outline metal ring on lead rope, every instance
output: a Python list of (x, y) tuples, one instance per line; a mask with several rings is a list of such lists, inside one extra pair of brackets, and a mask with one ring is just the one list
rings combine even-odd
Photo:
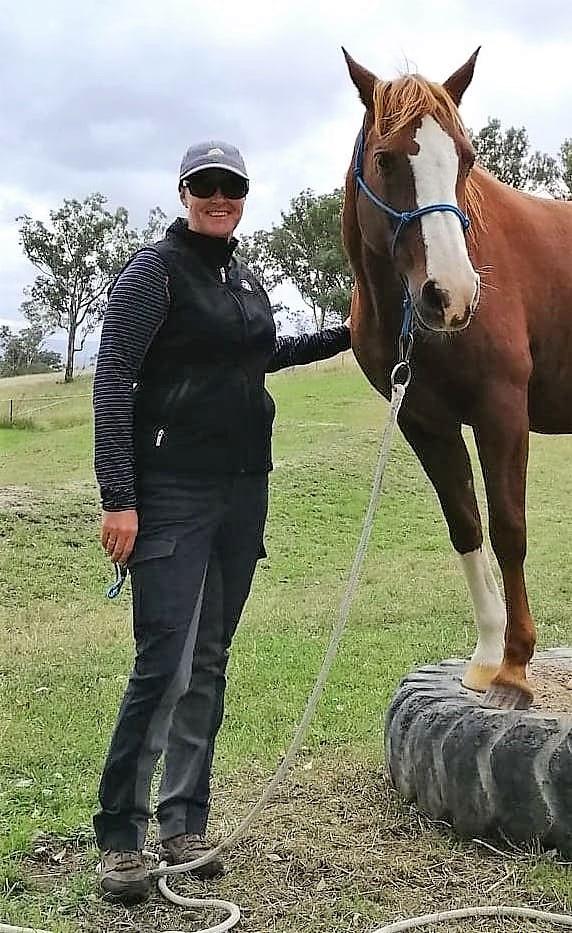
[(406, 359), (396, 364), (391, 373), (391, 385), (392, 389), (399, 385), (406, 389), (411, 381), (412, 373), (410, 364)]

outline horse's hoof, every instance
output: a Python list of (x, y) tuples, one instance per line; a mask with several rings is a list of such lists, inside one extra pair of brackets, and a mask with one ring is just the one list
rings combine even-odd
[(476, 664), (469, 662), (465, 669), (462, 679), (462, 685), (467, 689), (481, 693), (486, 693), (499, 670), (500, 663), (496, 665)]
[(526, 710), (532, 705), (533, 699), (533, 693), (514, 684), (498, 684), (492, 683), (486, 693), (481, 704), (482, 706), (501, 710)]

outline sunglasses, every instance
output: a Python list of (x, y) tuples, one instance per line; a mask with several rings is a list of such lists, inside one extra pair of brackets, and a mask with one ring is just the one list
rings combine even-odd
[(204, 199), (212, 197), (219, 190), (224, 197), (232, 200), (243, 199), (249, 191), (249, 183), (247, 179), (233, 173), (222, 170), (212, 169), (207, 169), (194, 174), (182, 183), (194, 197)]

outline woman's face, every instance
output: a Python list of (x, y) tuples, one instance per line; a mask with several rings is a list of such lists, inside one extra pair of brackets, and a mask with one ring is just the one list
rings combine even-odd
[[(227, 191), (227, 180), (229, 193), (235, 195), (240, 188), (241, 179), (237, 182), (238, 177), (229, 172), (219, 172), (216, 176), (210, 169), (190, 177), (187, 187), (181, 187), (180, 198), (187, 211), (188, 225), (191, 230), (204, 235), (229, 239), (242, 216), (246, 197), (229, 197)], [(209, 171), (215, 180), (210, 185), (204, 181), (209, 178)], [(197, 196), (205, 194), (203, 188), (208, 191), (208, 196)], [(218, 180), (214, 191), (209, 191)]]

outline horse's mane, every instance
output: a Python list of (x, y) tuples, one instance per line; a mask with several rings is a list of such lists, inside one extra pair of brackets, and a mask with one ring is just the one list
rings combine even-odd
[[(373, 90), (375, 128), (381, 139), (382, 144), (389, 143), (413, 120), (428, 115), (432, 116), (444, 127), (451, 126), (466, 139), (470, 139), (457, 107), (443, 86), (429, 81), (418, 74), (406, 74), (392, 81), (377, 81)], [(478, 185), (470, 173), (466, 185), (467, 212), (471, 220), (470, 235), (483, 228), (482, 197)]]

